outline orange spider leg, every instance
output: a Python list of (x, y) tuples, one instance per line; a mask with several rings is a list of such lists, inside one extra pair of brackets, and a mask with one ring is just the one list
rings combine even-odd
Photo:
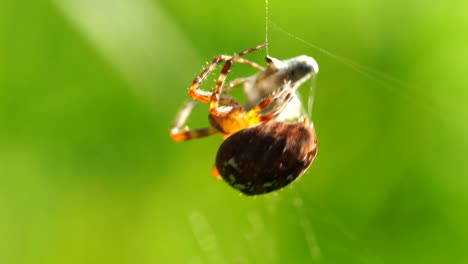
[[(235, 60), (238, 64), (239, 63), (245, 64), (260, 71), (263, 71), (265, 68), (262, 66), (256, 63), (243, 58), (238, 58)], [(266, 46), (268, 44), (263, 44), (248, 50), (248, 52), (243, 54), (241, 53), (243, 52), (239, 53), (243, 55), (239, 55), (242, 56), (253, 51), (257, 50)]]
[(209, 136), (219, 132), (218, 130), (213, 127), (210, 127), (192, 130), (184, 129), (180, 129), (185, 123), (186, 120), (197, 103), (197, 101), (193, 100), (186, 103), (186, 104), (179, 113), (176, 119), (176, 122), (172, 125), (170, 134), (172, 139), (175, 141), (181, 141), (198, 138)]
[(227, 61), (232, 59), (232, 56), (224, 55), (219, 55), (209, 64), (199, 76), (195, 78), (191, 85), (189, 89), (189, 95), (194, 99), (204, 103), (209, 103), (211, 95), (211, 93), (212, 92), (199, 90), (197, 89), (201, 84), (207, 77), (216, 67), (217, 65), (223, 61)]
[(222, 90), (222, 88), (226, 79), (227, 75), (228, 72), (233, 63), (233, 59), (226, 61), (226, 62), (217, 81), (215, 88), (212, 94), (211, 95), (209, 103), (210, 103), (210, 115), (217, 116), (218, 114), (218, 108), (220, 97), (219, 95)]
[(218, 179), (221, 179), (221, 176), (217, 168), (216, 167), (215, 165), (212, 171), (213, 178), (214, 177)]
[[(241, 56), (265, 47), (267, 46), (267, 44), (264, 44), (251, 48), (236, 55), (232, 56), (224, 55), (220, 55), (215, 58), (205, 69), (198, 77), (194, 79), (189, 89), (189, 95), (194, 99), (204, 103), (209, 103), (211, 98), (212, 93), (211, 92), (199, 90), (197, 89), (210, 73), (215, 69), (217, 65), (223, 61), (231, 61), (230, 65), (233, 61), (247, 65), (259, 70), (264, 70), (264, 68), (258, 64), (254, 62), (241, 58)], [(224, 74), (228, 74), (225, 71)]]
[[(289, 102), (293, 99), (293, 95), (294, 91), (293, 86), (291, 86), (290, 82), (285, 82), (281, 88), (279, 92), (270, 97), (265, 98), (261, 101), (246, 114), (249, 120), (250, 125), (253, 125), (262, 122), (268, 121), (275, 118), (282, 112)], [(273, 103), (282, 97), (284, 97), (280, 103), (272, 110), (266, 114), (262, 115), (261, 112), (268, 107)]]

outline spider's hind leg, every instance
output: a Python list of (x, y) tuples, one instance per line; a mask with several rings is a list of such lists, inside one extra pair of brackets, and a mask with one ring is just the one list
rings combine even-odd
[(187, 102), (185, 106), (181, 109), (177, 116), (175, 123), (172, 125), (170, 134), (172, 139), (175, 141), (183, 141), (192, 139), (206, 137), (218, 133), (219, 131), (213, 127), (204, 128), (192, 130), (186, 129), (181, 129), (184, 125), (188, 117), (197, 103), (198, 102), (194, 100), (190, 100), (192, 101)]
[(206, 127), (208, 128), (203, 128), (191, 130), (178, 131), (176, 132), (171, 131), (171, 137), (174, 141), (179, 142), (177, 141), (182, 141), (200, 138), (206, 137), (215, 134), (219, 132), (218, 130), (213, 127)]

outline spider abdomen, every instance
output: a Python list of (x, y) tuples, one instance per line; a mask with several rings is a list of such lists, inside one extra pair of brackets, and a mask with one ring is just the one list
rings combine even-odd
[(287, 185), (299, 177), (308, 169), (316, 155), (317, 151), (317, 140), (315, 132), (312, 126), (300, 122), (291, 124), (280, 122), (269, 122), (244, 129), (228, 137), (221, 145), (218, 151), (216, 159), (216, 167), (223, 179), (229, 184), (236, 189), (247, 195), (254, 195), (266, 193), (279, 189)]

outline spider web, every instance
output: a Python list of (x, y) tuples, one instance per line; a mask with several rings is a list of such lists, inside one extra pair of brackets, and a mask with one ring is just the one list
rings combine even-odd
[[(245, 246), (240, 250), (233, 251), (226, 242), (222, 225), (216, 222), (216, 217), (202, 210), (195, 210), (190, 212), (187, 217), (187, 222), (190, 224), (194, 240), (200, 250), (199, 254), (190, 258), (190, 263), (316, 263), (339, 263), (345, 260), (349, 263), (384, 263), (372, 251), (361, 244), (358, 237), (348, 228), (333, 213), (322, 207), (306, 203), (307, 199), (296, 190), (288, 191), (260, 197), (253, 202), (256, 206), (245, 212), (244, 216), (236, 220), (236, 225), (232, 226), (236, 235), (230, 234), (230, 241)], [(288, 243), (294, 240), (294, 245)], [(315, 212), (310, 212), (312, 207)], [(252, 199), (243, 197), (242, 199)], [(315, 231), (320, 228), (320, 232)]]
[[(425, 94), (420, 92), (414, 92), (423, 90), (421, 88), (374, 68), (355, 61), (351, 59), (344, 57), (323, 48), (311, 42), (306, 40), (295, 34), (281, 27), (269, 18), (268, 4), (268, 0), (266, 0), (266, 17), (265, 28), (266, 35), (265, 39), (268, 41), (271, 29), (275, 30), (288, 37), (304, 44), (318, 52), (323, 54), (363, 76), (376, 84), (377, 87), (381, 87), (390, 93), (434, 116), (445, 123), (445, 124), (462, 130), (463, 128), (459, 125), (458, 121), (442, 114), (441, 109), (447, 109), (449, 106), (440, 102), (440, 101), (437, 102), (429, 97)], [(314, 76), (313, 81), (310, 87), (308, 99), (308, 113), (311, 117), (313, 101), (315, 93), (315, 82), (316, 76)], [(411, 93), (407, 91), (414, 91)]]

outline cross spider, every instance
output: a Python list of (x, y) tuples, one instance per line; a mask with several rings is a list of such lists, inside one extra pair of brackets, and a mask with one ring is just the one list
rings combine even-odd
[[(264, 48), (268, 44), (263, 44), (246, 50), (232, 56), (224, 55), (217, 56), (192, 83), (189, 89), (189, 95), (194, 99), (187, 103), (179, 113), (176, 120), (171, 129), (171, 136), (174, 141), (181, 141), (209, 136), (220, 132), (225, 140), (219, 148), (213, 173), (217, 177), (221, 176), (228, 184), (247, 195), (253, 195), (267, 193), (284, 187), (299, 177), (308, 169), (317, 153), (317, 139), (312, 122), (303, 113), (302, 105), (296, 93), (297, 88), (312, 75), (318, 73), (318, 65), (312, 57), (302, 56), (283, 61), (267, 56), (266, 60), (269, 65), (265, 68), (256, 63), (242, 58), (245, 54)], [(197, 102), (209, 104), (209, 117), (210, 127), (192, 130), (182, 128)], [(248, 77), (234, 80), (223, 90), (226, 77), (233, 63), (242, 63), (258, 70), (258, 74)], [(223, 61), (225, 62), (213, 91), (209, 92), (198, 89), (201, 84), (214, 69)], [(231, 88), (244, 83), (244, 91), (246, 95), (245, 105), (241, 104), (228, 94)]]

